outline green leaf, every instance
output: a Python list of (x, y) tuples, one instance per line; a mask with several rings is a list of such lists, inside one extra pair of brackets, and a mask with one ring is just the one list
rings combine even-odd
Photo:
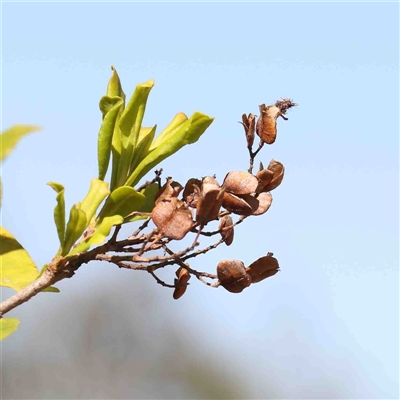
[(2, 340), (10, 335), (17, 330), (20, 321), (18, 319), (14, 318), (3, 318), (1, 319), (0, 320), (0, 340)]
[(155, 166), (168, 157), (176, 152), (185, 145), (195, 143), (209, 126), (214, 119), (196, 111), (187, 121), (179, 125), (179, 127), (170, 135), (160, 142), (156, 148), (145, 157), (129, 177), (125, 184), (127, 186), (135, 186), (143, 176)]
[(108, 189), (108, 184), (96, 178), (91, 181), (91, 183), (89, 191), (83, 200), (83, 201), (75, 205), (71, 208), (69, 220), (67, 226), (61, 254), (64, 256), (69, 253), (70, 249), (83, 233), (90, 223), (101, 203), (110, 192)]
[(0, 226), (0, 237), (1, 241), (0, 252), (0, 263), (1, 267), (0, 282), (0, 286), (5, 286), (14, 289), (18, 291), (29, 285), (31, 283), (37, 278), (38, 270), (29, 254), (23, 247), (7, 230)]
[(149, 93), (154, 85), (154, 80), (150, 80), (142, 84), (137, 85), (135, 90), (128, 104), (123, 112), (119, 121), (119, 125), (121, 136), (121, 154), (118, 167), (117, 187), (123, 185), (128, 175), (134, 151), (136, 147), (143, 118)]
[(133, 211), (137, 211), (145, 202), (145, 196), (137, 191), (131, 187), (123, 186), (116, 189), (110, 194), (98, 216), (98, 221), (95, 226), (101, 225), (103, 218), (118, 215), (124, 217), (129, 214)]
[[(141, 193), (145, 196), (145, 201), (143, 204), (137, 211), (141, 212), (145, 212), (149, 213), (153, 210), (156, 198), (158, 193), (160, 189), (159, 185), (156, 183), (152, 183), (140, 192)], [(134, 222), (135, 221), (148, 218), (147, 216), (132, 216), (124, 219), (124, 223)]]
[(108, 197), (102, 209), (99, 214), (97, 221), (92, 234), (84, 240), (67, 255), (71, 255), (85, 251), (86, 251), (93, 245), (103, 243), (110, 232), (112, 226), (124, 223), (122, 218), (141, 207), (145, 201), (145, 196), (131, 187), (122, 186), (114, 190)]
[(78, 253), (87, 251), (93, 245), (100, 244), (104, 243), (105, 240), (110, 233), (113, 226), (117, 225), (122, 224), (123, 218), (119, 215), (116, 215), (108, 217), (104, 217), (101, 222), (96, 228), (93, 234), (80, 243), (80, 244), (69, 253), (69, 255), (77, 254)]
[(114, 97), (104, 96), (100, 101), (100, 108), (103, 114), (103, 119), (98, 136), (98, 159), (99, 179), (104, 180), (108, 168), (111, 152), (112, 140), (119, 114), (123, 108), (123, 99), (120, 97)]
[(88, 224), (90, 223), (98, 208), (102, 202), (110, 193), (107, 183), (101, 180), (94, 178), (96, 179), (92, 179), (89, 191), (83, 200), (77, 205), (79, 209), (83, 210), (85, 212)]
[(71, 209), (70, 214), (69, 220), (67, 224), (64, 242), (62, 246), (62, 250), (61, 255), (65, 256), (69, 252), (71, 248), (74, 244), (79, 238), (82, 234), (88, 225), (89, 221), (87, 221), (86, 213), (81, 209), (76, 206), (78, 205), (73, 205)]
[(109, 81), (107, 89), (107, 96), (114, 97), (112, 96), (117, 96), (123, 99), (124, 103), (125, 101), (125, 93), (123, 92), (121, 83), (117, 72), (114, 66), (112, 66), (111, 65), (112, 75)]
[(121, 139), (119, 125), (120, 113), (117, 118), (112, 139), (111, 151), (112, 153), (112, 166), (110, 186), (111, 191), (115, 189), (117, 186), (118, 181), (118, 177), (119, 165), (121, 157)]
[[(111, 97), (117, 96), (123, 100), (123, 102), (116, 116), (113, 130), (112, 135), (111, 143), (112, 163), (111, 180), (110, 185), (111, 190), (114, 190), (117, 186), (119, 164), (121, 156), (121, 135), (119, 126), (119, 122), (120, 118), (125, 106), (125, 101), (126, 97), (124, 92), (123, 92), (120, 80), (116, 70), (112, 65), (111, 68), (113, 72), (108, 84), (107, 92), (106, 96)], [(103, 174), (107, 173), (103, 171), (104, 165), (100, 168), (100, 160), (99, 162), (99, 177), (101, 178)], [(107, 148), (101, 150), (102, 153), (110, 154), (107, 152)], [(102, 109), (103, 115), (103, 119), (107, 109)], [(100, 159), (100, 150), (99, 148), (99, 161)], [(108, 134), (112, 134), (109, 131)], [(108, 161), (107, 164), (108, 167)]]
[(158, 147), (159, 143), (160, 144), (169, 138), (179, 127), (182, 124), (188, 120), (188, 117), (183, 113), (177, 113), (173, 119), (170, 123), (157, 137), (151, 145), (149, 149), (150, 151)]
[(1, 145), (0, 152), (0, 161), (4, 161), (4, 160), (10, 153), (22, 138), (28, 134), (41, 129), (41, 128), (37, 126), (25, 125), (15, 125), (10, 128), (2, 132), (0, 136)]
[(47, 288), (46, 287), (43, 291), (42, 289), (42, 292), (47, 292), (58, 293), (61, 291), (58, 288), (51, 286)]
[(48, 182), (47, 184), (53, 189), (57, 192), (56, 199), (57, 203), (54, 209), (54, 219), (57, 230), (58, 235), (60, 242), (60, 247), (63, 244), (65, 235), (65, 227), (66, 223), (65, 218), (65, 211), (64, 186), (58, 183), (54, 182)]
[(142, 127), (139, 133), (138, 141), (133, 157), (130, 169), (130, 172), (134, 170), (139, 163), (147, 156), (149, 148), (154, 138), (157, 126), (156, 124), (153, 128), (147, 127)]

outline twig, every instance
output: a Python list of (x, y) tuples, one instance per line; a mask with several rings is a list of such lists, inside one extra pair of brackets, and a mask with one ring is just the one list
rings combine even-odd
[(204, 280), (203, 277), (207, 277), (213, 279), (217, 279), (217, 277), (215, 274), (211, 274), (204, 272), (200, 272), (191, 268), (190, 268), (189, 264), (184, 263), (180, 257), (177, 257), (175, 253), (166, 246), (164, 246), (164, 248), (170, 255), (174, 256), (176, 262), (184, 268), (190, 273), (196, 276), (196, 278), (202, 282), (203, 283), (209, 286), (212, 286), (213, 284)]
[(148, 225), (151, 219), (152, 218), (148, 218), (134, 233), (131, 233), (133, 234), (129, 237), (136, 237), (140, 232), (146, 228), (147, 228)]
[(121, 225), (116, 225), (115, 228), (114, 232), (112, 236), (109, 241), (111, 243), (115, 244), (117, 239), (118, 234), (121, 228)]
[(186, 261), (188, 259), (193, 258), (199, 255), (204, 254), (213, 249), (217, 247), (221, 244), (224, 243), (225, 239), (223, 238), (221, 238), (218, 242), (203, 249), (197, 251), (185, 256), (181, 257), (182, 261)]
[[(233, 224), (229, 226), (224, 227), (220, 230), (206, 232), (202, 231), (200, 234), (204, 236), (209, 237), (219, 234), (223, 231), (229, 230), (233, 228), (243, 222), (244, 219), (248, 217), (249, 216), (241, 216), (238, 220), (238, 221)], [(194, 232), (199, 232), (196, 230), (194, 230)]]
[(161, 167), (160, 169), (155, 171), (156, 176), (151, 181), (147, 181), (136, 189), (139, 192), (144, 189), (150, 185), (154, 183), (158, 183), (161, 188), (161, 175), (163, 171), (163, 170)]
[(251, 175), (252, 173), (254, 164), (254, 160), (257, 155), (262, 148), (264, 144), (264, 143), (261, 139), (259, 145), (259, 146), (257, 150), (254, 153), (251, 148), (248, 148), (249, 153), (250, 157), (250, 163), (248, 171)]
[(159, 278), (157, 276), (151, 269), (148, 269), (148, 272), (153, 276), (157, 283), (165, 287), (174, 288), (175, 288), (175, 285), (168, 284), (163, 281)]
[(65, 278), (69, 275), (67, 272), (56, 273), (48, 269), (38, 278), (38, 279), (31, 284), (0, 304), (0, 318), (5, 314), (13, 309), (18, 306), (26, 302), (39, 293), (45, 289), (49, 287), (58, 281)]

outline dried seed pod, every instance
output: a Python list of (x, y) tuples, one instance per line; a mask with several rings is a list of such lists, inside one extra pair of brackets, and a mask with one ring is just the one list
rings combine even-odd
[(279, 265), (277, 259), (272, 256), (272, 253), (270, 253), (265, 256), (260, 258), (251, 264), (246, 270), (247, 274), (251, 277), (252, 283), (256, 283), (276, 274), (279, 270)]
[(254, 211), (252, 215), (254, 216), (258, 216), (264, 214), (270, 208), (273, 199), (271, 194), (268, 192), (263, 192), (258, 195), (257, 198), (259, 205), (256, 211)]
[(196, 208), (197, 202), (200, 195), (200, 189), (202, 184), (200, 180), (198, 179), (192, 178), (187, 181), (187, 182), (184, 189), (182, 197), (183, 197), (183, 199), (189, 207)]
[(257, 189), (257, 193), (261, 192), (267, 184), (268, 185), (272, 180), (274, 175), (273, 172), (267, 169), (262, 169), (258, 172), (257, 172), (256, 176), (259, 180), (260, 181), (258, 186)]
[(250, 215), (254, 213), (258, 209), (259, 205), (259, 201), (255, 197), (248, 195), (237, 196), (231, 193), (225, 192), (223, 199), (223, 207), (229, 211), (235, 214), (242, 215)]
[[(187, 285), (183, 285), (181, 286), (177, 286), (174, 290), (173, 294), (173, 298), (176, 300), (183, 296), (183, 295), (186, 291), (187, 287)], [(176, 278), (175, 280), (175, 284), (176, 284), (178, 280)]]
[(221, 188), (215, 178), (209, 176), (204, 178), (203, 178), (200, 197), (198, 199), (196, 207), (196, 221), (202, 225), (206, 225), (210, 221), (217, 219), (220, 209), (222, 205), (225, 189)]
[(183, 295), (186, 291), (188, 284), (187, 284), (190, 278), (191, 277), (189, 273), (185, 268), (181, 267), (176, 271), (176, 275), (178, 279), (175, 279), (175, 289), (173, 294), (173, 298), (177, 300), (178, 299), (183, 296)]
[(255, 115), (254, 115), (250, 113), (247, 117), (246, 114), (242, 114), (242, 120), (241, 124), (244, 126), (245, 134), (246, 134), (247, 146), (250, 150), (251, 149), (253, 145), (255, 136)]
[(247, 287), (251, 284), (251, 277), (247, 274), (243, 263), (239, 260), (224, 260), (219, 263), (217, 267), (217, 274), (221, 285), (227, 290), (233, 293), (240, 293)]
[(162, 186), (157, 195), (155, 203), (156, 204), (166, 199), (169, 199), (173, 197), (178, 197), (179, 193), (183, 190), (183, 186), (179, 183), (175, 181), (174, 182), (172, 178), (168, 178), (166, 184)]
[(226, 176), (223, 183), (223, 187), (229, 192), (238, 195), (243, 195), (252, 193), (256, 192), (259, 182), (258, 178), (251, 174), (247, 172), (243, 171), (230, 171)]
[(234, 236), (233, 219), (228, 215), (224, 215), (220, 220), (220, 221), (218, 229), (223, 239), (225, 239), (225, 243), (228, 247), (233, 242)]
[(272, 159), (267, 168), (267, 169), (273, 173), (273, 177), (271, 181), (262, 189), (263, 192), (267, 192), (273, 190), (280, 185), (283, 179), (284, 175), (284, 168), (283, 164), (278, 161), (276, 161)]
[(270, 144), (274, 143), (276, 138), (277, 132), (277, 125), (276, 121), (278, 117), (282, 115), (281, 111), (276, 105), (266, 106), (263, 104), (259, 106), (260, 113), (260, 117), (258, 119), (256, 127), (256, 133), (261, 139), (264, 143)]
[(161, 234), (166, 237), (171, 239), (180, 240), (189, 232), (193, 225), (193, 216), (191, 210), (189, 210), (183, 201), (179, 200), (174, 197), (168, 200), (164, 200), (158, 203), (154, 208), (151, 214), (151, 218)]
[(182, 267), (180, 267), (175, 273), (177, 277), (180, 284), (186, 283), (190, 280), (191, 276), (187, 269)]
[(270, 144), (274, 143), (276, 138), (277, 132), (277, 123), (276, 121), (279, 116), (286, 120), (289, 119), (284, 115), (288, 109), (298, 105), (289, 99), (282, 99), (281, 101), (277, 101), (274, 105), (267, 106), (264, 104), (259, 105), (260, 112), (260, 116), (257, 122), (256, 127), (256, 133), (261, 139), (264, 143)]

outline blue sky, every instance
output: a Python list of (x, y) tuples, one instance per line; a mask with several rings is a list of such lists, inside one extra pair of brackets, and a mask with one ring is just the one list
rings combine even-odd
[[(234, 244), (194, 261), (191, 267), (213, 271), (220, 259), (237, 258), (248, 264), (272, 250), (280, 262), (282, 272), (236, 296), (193, 281), (186, 295), (176, 303), (167, 289), (156, 287), (154, 292), (169, 314), (181, 313), (183, 326), (194, 336), (201, 330), (203, 338), (216, 353), (252, 371), (249, 396), (263, 398), (263, 384), (270, 376), (282, 388), (283, 398), (323, 398), (323, 381), (340, 388), (343, 398), (398, 398), (399, 352), (399, 145), (399, 4), (390, 3), (2, 3), (2, 125), (3, 129), (15, 123), (40, 124), (44, 130), (25, 139), (3, 167), (3, 223), (25, 246), (39, 266), (50, 260), (57, 249), (57, 237), (52, 218), (54, 195), (45, 182), (54, 180), (66, 186), (66, 200), (70, 206), (84, 197), (91, 179), (97, 175), (96, 138), (101, 117), (97, 103), (105, 91), (112, 64), (117, 68), (127, 97), (137, 84), (155, 78), (155, 86), (150, 95), (144, 125), (158, 124), (159, 132), (179, 110), (189, 114), (196, 110), (215, 117), (215, 121), (197, 144), (187, 147), (162, 165), (166, 174), (182, 182), (192, 177), (216, 174), (220, 182), (229, 170), (246, 170), (248, 162), (242, 126), (237, 123), (243, 113), (257, 113), (259, 103), (271, 104), (281, 97), (292, 97), (300, 106), (288, 113), (289, 121), (279, 121), (277, 142), (260, 153), (265, 165), (274, 157), (286, 166), (285, 180), (273, 194), (274, 202), (268, 213), (238, 227)], [(108, 265), (99, 265), (101, 276), (89, 267), (75, 278), (59, 284), (62, 293), (47, 301), (37, 298), (12, 314), (23, 318), (19, 332), (4, 343), (4, 353), (8, 360), (26, 340), (44, 313), (38, 311), (39, 304), (57, 309), (67, 305), (70, 296), (93, 293), (111, 283), (121, 291), (140, 285), (156, 286), (148, 276), (126, 275)], [(52, 330), (45, 332), (44, 343), (52, 340)], [(245, 350), (236, 343), (246, 343)], [(238, 351), (228, 352), (233, 345)]]

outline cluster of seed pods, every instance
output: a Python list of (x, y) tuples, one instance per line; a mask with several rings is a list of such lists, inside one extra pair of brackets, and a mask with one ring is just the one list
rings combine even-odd
[[(250, 216), (259, 216), (267, 212), (271, 205), (272, 201), (271, 191), (277, 188), (283, 180), (284, 174), (284, 166), (278, 161), (272, 159), (266, 169), (261, 162), (259, 170), (256, 174), (251, 173), (252, 168), (247, 171), (232, 171), (227, 174), (221, 185), (214, 176), (208, 176), (201, 179), (190, 178), (184, 186), (170, 178), (159, 192), (151, 217), (159, 232), (163, 237), (174, 240), (181, 240), (191, 231), (195, 229), (198, 233), (211, 221), (219, 220), (218, 230), (227, 246), (232, 244), (234, 236), (232, 214), (238, 215), (242, 218)], [(220, 262), (217, 267), (218, 285), (233, 293), (239, 293), (245, 288), (277, 273), (279, 269), (278, 261), (273, 257), (271, 252), (254, 262), (246, 268), (240, 260), (225, 260)], [(248, 148), (252, 157), (256, 155), (251, 149), (254, 141), (255, 132), (260, 138), (260, 149), (264, 143), (271, 144), (276, 140), (276, 121), (279, 116), (287, 119), (284, 115), (288, 108), (297, 105), (288, 99), (284, 99), (268, 107), (264, 104), (259, 106), (261, 114), (256, 123), (256, 116), (252, 114), (243, 114), (242, 119)], [(191, 274), (182, 266), (176, 271), (174, 298), (178, 299), (185, 293)]]
[[(215, 177), (209, 176), (205, 177), (201, 180), (192, 178), (187, 181), (185, 187), (170, 178), (160, 191), (151, 215), (153, 221), (162, 235), (167, 238), (177, 240), (183, 239), (189, 231), (196, 226), (203, 227), (211, 221), (222, 219), (220, 229), (227, 228), (230, 220), (222, 218), (229, 215), (223, 214), (223, 209), (240, 216), (258, 216), (264, 214), (269, 208), (272, 202), (270, 191), (279, 186), (284, 176), (284, 167), (279, 161), (271, 160), (266, 170), (262, 166), (256, 176), (244, 171), (232, 171), (227, 174), (221, 186)], [(227, 237), (225, 242), (229, 244), (233, 241)], [(182, 197), (178, 198), (182, 191)]]
[[(234, 237), (234, 225), (231, 214), (242, 216), (258, 216), (263, 214), (271, 207), (272, 199), (270, 191), (279, 186), (284, 176), (284, 166), (279, 162), (272, 159), (267, 168), (260, 166), (260, 171), (255, 175), (242, 171), (232, 171), (227, 174), (221, 186), (215, 177), (209, 176), (205, 177), (201, 180), (192, 178), (184, 186), (169, 178), (160, 191), (151, 215), (153, 221), (161, 235), (166, 238), (176, 240), (181, 240), (194, 228), (203, 229), (209, 222), (219, 220), (218, 230), (227, 246), (231, 245)], [(241, 261), (233, 260), (225, 260), (218, 264), (217, 272), (220, 285), (231, 292), (238, 293), (253, 282), (261, 280), (255, 276), (263, 276), (262, 280), (276, 273), (279, 269), (276, 259), (271, 256), (267, 256), (254, 263), (246, 269)], [(189, 272), (181, 266), (176, 273), (174, 299), (179, 298), (185, 293), (190, 276)], [(259, 272), (264, 269), (268, 272)]]

